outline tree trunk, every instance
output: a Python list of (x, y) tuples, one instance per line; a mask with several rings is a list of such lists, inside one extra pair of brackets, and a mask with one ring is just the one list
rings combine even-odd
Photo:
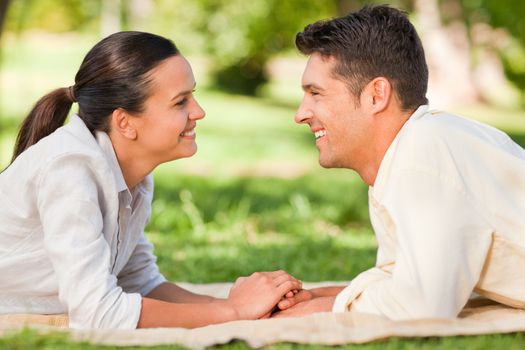
[(362, 6), (363, 1), (349, 0), (336, 0), (336, 7), (338, 15), (343, 16), (344, 16), (352, 12), (358, 11)]
[[(2, 39), (3, 26), (10, 0), (0, 0), (0, 69), (1, 71), (2, 52), (1, 37)], [(0, 132), (2, 128), (2, 120), (0, 120)], [(2, 95), (0, 92), (0, 99)], [(1, 90), (1, 85), (0, 88)]]
[(0, 0), (0, 38), (1, 38), (3, 26), (10, 0)]
[(438, 107), (448, 107), (460, 104), (474, 103), (480, 99), (480, 93), (472, 73), (470, 43), (466, 26), (462, 21), (458, 20), (453, 21), (446, 27), (442, 24), (438, 0), (415, 0), (415, 8), (419, 23), (419, 28), (429, 68), (429, 84), (428, 95), (430, 103)]
[(121, 17), (121, 0), (102, 0), (101, 15), (100, 23), (101, 25), (101, 33), (102, 37), (106, 37), (111, 34), (120, 31), (122, 26)]

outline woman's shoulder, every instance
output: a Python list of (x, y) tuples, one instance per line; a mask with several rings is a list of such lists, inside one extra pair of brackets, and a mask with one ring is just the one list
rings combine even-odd
[(52, 134), (42, 139), (37, 143), (30, 147), (19, 156), (13, 164), (18, 163), (31, 164), (33, 168), (37, 168), (60, 160), (64, 158), (70, 159), (73, 158), (81, 158), (85, 160), (91, 160), (104, 159), (104, 156), (94, 138), (90, 141), (86, 142), (88, 140), (79, 138), (75, 135), (67, 132), (65, 128), (59, 128)]
[(100, 173), (106, 177), (108, 170), (107, 160), (97, 143), (95, 137), (88, 132), (77, 132), (68, 125), (58, 129), (54, 132), (30, 147), (19, 155), (15, 160), (2, 174), (2, 183), (23, 183), (37, 181), (44, 173), (61, 171), (61, 169), (76, 167), (81, 172)]

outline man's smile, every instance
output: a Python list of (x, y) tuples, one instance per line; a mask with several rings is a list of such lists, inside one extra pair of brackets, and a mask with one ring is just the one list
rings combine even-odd
[(319, 130), (314, 132), (315, 138), (317, 140), (326, 135), (326, 130), (322, 129), (323, 130)]

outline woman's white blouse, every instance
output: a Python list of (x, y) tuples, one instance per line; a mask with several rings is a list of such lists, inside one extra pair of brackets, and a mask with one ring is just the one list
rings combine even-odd
[(141, 309), (141, 298), (165, 280), (158, 269), (151, 245), (144, 236), (144, 228), (150, 216), (153, 184), (151, 175), (130, 191), (126, 185), (110, 140), (106, 133), (98, 132), (93, 136), (79, 117), (74, 115), (67, 124), (25, 151), (0, 176), (0, 313), (68, 314), (71, 328), (109, 328), (136, 329)]
[(525, 151), (502, 132), (486, 125), (438, 111), (430, 111), (422, 105), (405, 124), (384, 156), (374, 186), (369, 189), (369, 203), (371, 220), (378, 242), (377, 266), (356, 277), (338, 296), (332, 310), (338, 312), (348, 310), (381, 315), (392, 319), (443, 318), (456, 317), (473, 292), (504, 304), (525, 309)]

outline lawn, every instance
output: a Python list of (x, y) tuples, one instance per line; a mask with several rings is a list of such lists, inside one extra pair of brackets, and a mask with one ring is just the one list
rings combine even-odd
[[(346, 170), (324, 170), (319, 167), (313, 137), (306, 127), (293, 124), (293, 115), (301, 93), (282, 94), (278, 91), (289, 91), (293, 79), (274, 81), (263, 99), (229, 95), (199, 85), (196, 93), (208, 116), (197, 127), (199, 151), (194, 157), (163, 165), (155, 171), (156, 184), (152, 218), (146, 233), (155, 245), (161, 271), (171, 280), (200, 283), (232, 281), (238, 276), (261, 270), (284, 269), (305, 281), (348, 280), (374, 264), (376, 244), (368, 219), (367, 202), (367, 189), (356, 174)], [(93, 39), (53, 38), (51, 51), (49, 42), (31, 37), (17, 40), (8, 37), (6, 42), (0, 84), (0, 165), (5, 166), (8, 162), (17, 125), (32, 103), (41, 95), (52, 88), (70, 85), (85, 49), (93, 43)], [(525, 334), (460, 337), (407, 340), (394, 339), (386, 342), (343, 348), (376, 349), (491, 349), (495, 348), (520, 349), (525, 347)], [(507, 130), (515, 140), (525, 146), (525, 113), (478, 106), (470, 106), (457, 111)], [(51, 348), (96, 349), (100, 346), (70, 343), (62, 334), (39, 335), (30, 330), (0, 339), (0, 349)], [(318, 347), (280, 344), (269, 348), (281, 349)], [(232, 349), (246, 348), (244, 343), (237, 342), (216, 348)], [(205, 79), (204, 69), (196, 64), (195, 69), (198, 82)]]

